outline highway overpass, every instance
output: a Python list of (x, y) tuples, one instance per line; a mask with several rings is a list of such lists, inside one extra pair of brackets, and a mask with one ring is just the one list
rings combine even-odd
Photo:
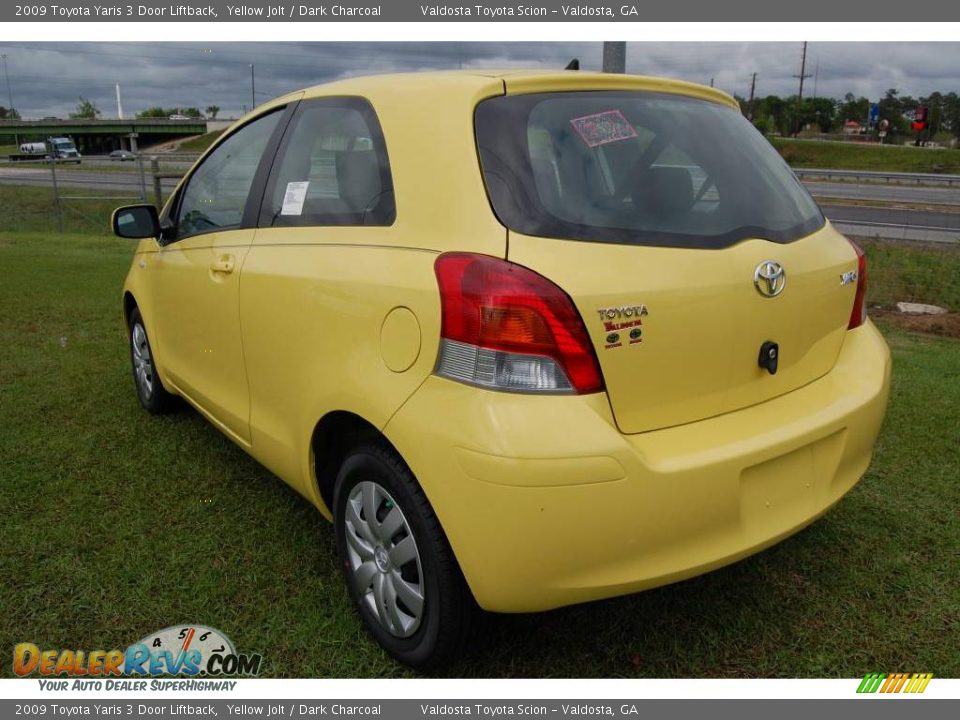
[(138, 147), (149, 146), (175, 139), (207, 133), (207, 121), (202, 119), (176, 120), (161, 118), (140, 118), (136, 119), (17, 120), (0, 120), (0, 144), (8, 144), (44, 141), (47, 137), (66, 136), (72, 138), (82, 154), (106, 153), (116, 149), (130, 149), (130, 133), (136, 133)]

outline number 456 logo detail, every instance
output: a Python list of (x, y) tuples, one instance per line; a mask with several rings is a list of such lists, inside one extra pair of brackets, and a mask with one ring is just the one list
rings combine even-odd
[(127, 675), (201, 675), (256, 676), (259, 672), (262, 654), (237, 654), (231, 639), (215, 628), (199, 625), (180, 625), (165, 628), (144, 638), (126, 649), (126, 664)]

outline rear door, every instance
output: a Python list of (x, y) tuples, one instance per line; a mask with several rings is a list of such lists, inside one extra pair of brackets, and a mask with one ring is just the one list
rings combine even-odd
[[(833, 366), (845, 333), (853, 298), (853, 288), (840, 288), (840, 274), (856, 266), (854, 255), (832, 229), (827, 229), (789, 246), (771, 249), (770, 243), (754, 239), (724, 250), (706, 251), (553, 241), (510, 233), (510, 260), (532, 268), (559, 284), (573, 298), (593, 340), (617, 423), (624, 432), (633, 433), (685, 423), (744, 407), (795, 389), (827, 373)], [(754, 286), (754, 270), (768, 259), (776, 259), (787, 271), (787, 285), (779, 296), (767, 299)], [(779, 344), (778, 372), (772, 376), (758, 365), (760, 348), (767, 340)]]
[[(480, 153), (494, 210), (509, 229), (509, 259), (539, 272), (563, 288), (575, 302), (593, 340), (618, 426), (627, 434), (689, 422), (745, 407), (800, 387), (830, 371), (839, 353), (853, 303), (855, 284), (841, 285), (841, 274), (857, 267), (852, 247), (825, 223), (815, 204), (772, 148), (736, 111), (713, 102), (662, 93), (624, 92), (554, 92), (503, 97), (483, 103), (476, 112)], [(775, 375), (759, 365), (763, 348), (776, 347), (779, 357)]]

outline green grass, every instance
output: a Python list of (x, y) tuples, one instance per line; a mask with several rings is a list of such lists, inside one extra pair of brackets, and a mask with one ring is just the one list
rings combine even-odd
[[(410, 676), (369, 642), (347, 601), (336, 563), (332, 532), (314, 509), (189, 409), (158, 419), (139, 410), (128, 366), (119, 295), (133, 245), (110, 237), (4, 232), (0, 234), (0, 502), (4, 518), (0, 528), (0, 653), (25, 640), (47, 647), (98, 649), (122, 647), (156, 629), (181, 622), (201, 622), (224, 630), (241, 651), (263, 651), (266, 675), (294, 677)], [(960, 675), (960, 568), (956, 549), (960, 546), (960, 341), (912, 336), (888, 328), (895, 364), (891, 407), (868, 475), (840, 505), (806, 531), (753, 558), (691, 581), (633, 596), (536, 615), (489, 618), (473, 656), (448, 670), (449, 676), (576, 677), (858, 677), (869, 671), (930, 671), (940, 677)], [(11, 673), (9, 653), (2, 672)]]
[(867, 299), (870, 306), (878, 305), (891, 309), (899, 301), (928, 303), (941, 306), (954, 311), (960, 311), (960, 246), (911, 243), (891, 241), (861, 240), (856, 240), (865, 250), (868, 263)]
[(179, 145), (178, 152), (204, 152), (223, 132), (223, 130), (217, 130), (191, 139), (184, 142)]
[(943, 173), (960, 173), (960, 150), (919, 148), (910, 146), (895, 146), (871, 144), (796, 140), (781, 138), (769, 138), (772, 144), (792, 167), (805, 168), (840, 169), (897, 172)]
[[(25, 231), (57, 233), (59, 229), (56, 206), (52, 188), (14, 185), (0, 185), (0, 228), (20, 232)], [(89, 200), (62, 200), (60, 204), (64, 231), (111, 236), (110, 218), (113, 210), (119, 206), (141, 202), (139, 196), (113, 191), (105, 191), (93, 188), (61, 187), (61, 195), (89, 197), (110, 196), (110, 198)], [(152, 202), (152, 183), (148, 182), (148, 202)], [(114, 199), (123, 195), (125, 199)]]

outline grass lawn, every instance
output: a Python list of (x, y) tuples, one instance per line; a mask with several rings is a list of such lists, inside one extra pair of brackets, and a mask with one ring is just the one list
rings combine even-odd
[(934, 304), (960, 313), (960, 247), (950, 244), (916, 243), (857, 239), (867, 256), (868, 278), (868, 300), (870, 305), (891, 308), (899, 301)]
[[(52, 188), (46, 187), (0, 184), (0, 228), (20, 232), (25, 231), (42, 232), (55, 234), (58, 229), (57, 214)], [(81, 200), (61, 200), (61, 210), (64, 229), (68, 231), (104, 235), (111, 233), (110, 220), (112, 211), (120, 205), (140, 203), (140, 197), (129, 192), (65, 186), (61, 188), (62, 195), (95, 198), (110, 196), (103, 199)], [(152, 202), (152, 181), (148, 181), (148, 202)]]
[(178, 152), (195, 152), (199, 153), (204, 151), (223, 133), (223, 129), (207, 133), (188, 140), (179, 145)]
[[(315, 510), (190, 410), (155, 419), (138, 409), (120, 317), (119, 291), (134, 245), (107, 236), (1, 232), (0, 241), (0, 500), (5, 520), (0, 526), (0, 649), (8, 654), (16, 642), (29, 641), (44, 647), (106, 649), (124, 646), (157, 629), (180, 622), (198, 622), (222, 629), (242, 652), (264, 652), (264, 673), (271, 676), (409, 676), (366, 638), (341, 585), (331, 530)], [(475, 655), (449, 670), (449, 676), (577, 677), (792, 676), (859, 677), (869, 671), (929, 671), (938, 676), (960, 676), (960, 483), (960, 341), (912, 335), (887, 327), (895, 362), (891, 409), (869, 473), (842, 503), (811, 528), (758, 556), (696, 579), (629, 597), (535, 615), (490, 618)], [(10, 654), (1, 672), (11, 673)]]
[(799, 140), (780, 138), (769, 138), (772, 144), (792, 167), (803, 168), (836, 169), (899, 172), (940, 173), (955, 174), (960, 173), (960, 149), (936, 149), (886, 145)]

